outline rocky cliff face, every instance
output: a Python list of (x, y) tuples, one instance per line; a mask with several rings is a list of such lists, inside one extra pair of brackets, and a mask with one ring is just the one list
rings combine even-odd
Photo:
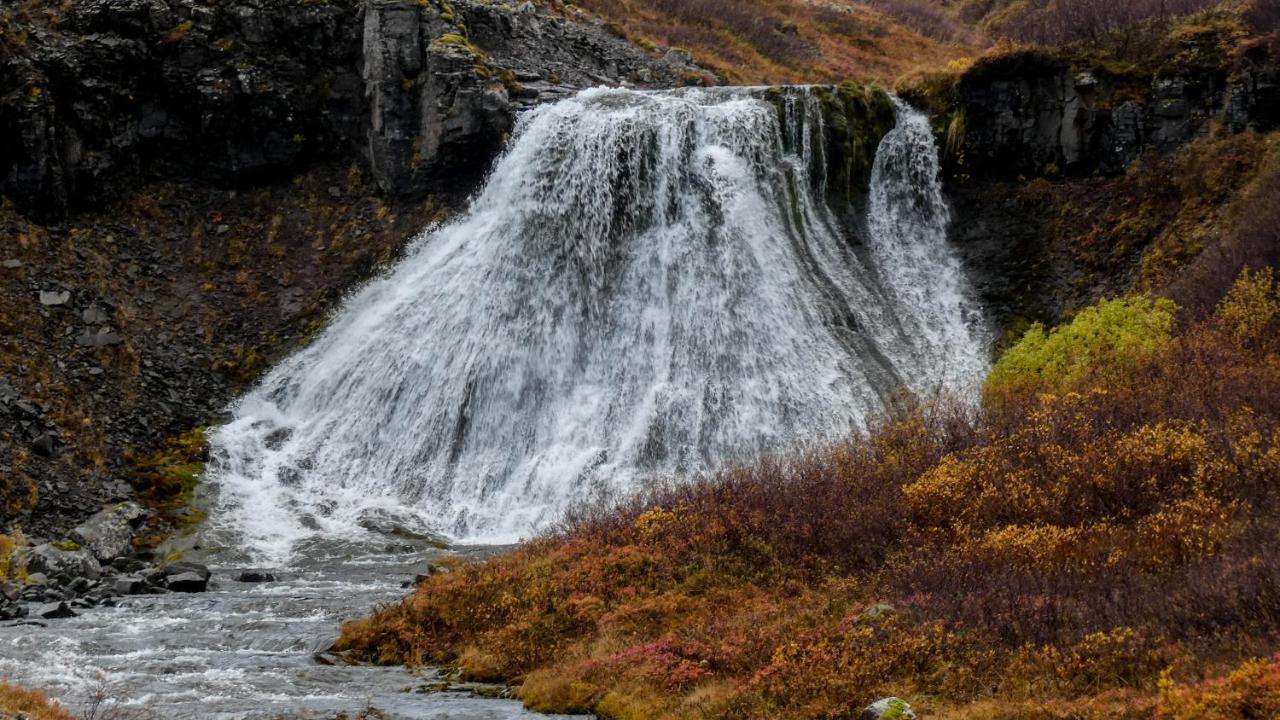
[(379, 186), (389, 193), (412, 196), (444, 182), (455, 188), (483, 173), (520, 107), (598, 83), (670, 84), (696, 73), (679, 54), (658, 58), (614, 36), (603, 26), (541, 14), (530, 5), (405, 0), (274, 2), (251, 0), (209, 4), (188, 0), (81, 0), (58, 11), (12, 10), (5, 13), (0, 82), (0, 191), (31, 213), (48, 218), (105, 201), (122, 182), (135, 184), (142, 177), (190, 176), (230, 185), (282, 178), (315, 160), (360, 156), (367, 161)]
[(1224, 62), (1186, 63), (1146, 77), (1123, 75), (1038, 52), (1015, 53), (980, 62), (962, 78), (957, 92), (965, 129), (964, 147), (968, 173), (987, 176), (1116, 174), (1124, 170), (1145, 151), (1170, 152), (1207, 131), (1216, 120), (1230, 133), (1248, 129), (1269, 130), (1280, 124), (1280, 68), (1265, 44), (1249, 48), (1232, 65)]

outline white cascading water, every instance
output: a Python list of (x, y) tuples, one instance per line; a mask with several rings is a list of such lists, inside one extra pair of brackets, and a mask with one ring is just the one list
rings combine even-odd
[(858, 253), (825, 204), (822, 182), (825, 153), (819, 104), (805, 88), (788, 90), (781, 113), (757, 91), (720, 89), (648, 93), (598, 88), (526, 114), (509, 149), (464, 217), (418, 237), (401, 264), (351, 297), (318, 340), (277, 367), (235, 407), (235, 419), (213, 435), (214, 459), (206, 479), (219, 490), (212, 521), (267, 558), (281, 560), (298, 540), (313, 536), (353, 537), (375, 517), (469, 541), (508, 542), (527, 536), (557, 519), (570, 504), (633, 489), (647, 477), (685, 475), (834, 438), (859, 429), (895, 390), (963, 389), (980, 377), (987, 356), (986, 334), (969, 302), (962, 271), (946, 244), (947, 211), (939, 187), (936, 151), (924, 117), (904, 106), (876, 158), (864, 249)]

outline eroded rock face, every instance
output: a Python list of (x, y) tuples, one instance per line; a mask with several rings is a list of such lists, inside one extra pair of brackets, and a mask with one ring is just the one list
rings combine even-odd
[(696, 67), (648, 54), (595, 23), (545, 15), (528, 4), (392, 0), (285, 3), (257, 0), (206, 3), (195, 0), (84, 0), (69, 5), (55, 21), (30, 24), (21, 47), (0, 56), (0, 190), (33, 216), (49, 218), (110, 198), (123, 179), (136, 183), (139, 176), (192, 176), (233, 186), (286, 176), (313, 161), (349, 158), (368, 162), (381, 189), (400, 195), (420, 194), (440, 184), (453, 189), (480, 179), (512, 127), (516, 110), (596, 84), (666, 85), (703, 78)]
[(1120, 173), (1145, 150), (1171, 152), (1209, 129), (1210, 121), (1221, 118), (1229, 131), (1238, 132), (1253, 127), (1266, 130), (1280, 122), (1280, 84), (1277, 80), (1277, 63), (1262, 46), (1246, 54), (1233, 69), (1188, 67), (1178, 75), (1156, 76), (1136, 98), (1117, 100), (1115, 81), (1074, 67), (1063, 59), (1030, 51), (990, 60), (966, 76), (960, 87), (960, 104), (966, 122), (965, 149), (969, 172), (980, 175), (997, 176)]
[(374, 177), (383, 191), (401, 194), (419, 193), (479, 166), (482, 173), (514, 121), (505, 88), (488, 82), (491, 74), (479, 50), (466, 39), (464, 28), (446, 19), (439, 10), (413, 1), (374, 1), (366, 10), (363, 39), (363, 77), (370, 109), (368, 155)]
[(360, 128), (362, 114), (358, 68), (358, 16), (354, 9), (334, 4), (275, 3), (251, 0), (211, 5), (190, 0), (85, 0), (68, 5), (57, 23), (31, 25), (24, 46), (4, 59), (0, 77), (0, 189), (38, 216), (60, 216), (76, 206), (105, 199), (121, 177), (194, 173), (227, 182), (282, 173), (309, 158), (337, 153)]

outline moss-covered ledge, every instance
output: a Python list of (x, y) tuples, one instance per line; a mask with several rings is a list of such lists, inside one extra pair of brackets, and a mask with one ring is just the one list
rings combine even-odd
[[(838, 85), (821, 85), (809, 87), (808, 92), (819, 101), (823, 120), (827, 198), (831, 207), (837, 211), (864, 206), (869, 187), (876, 152), (882, 139), (896, 125), (896, 108), (888, 92), (880, 87), (847, 81)], [(763, 98), (776, 106), (784, 126), (787, 121), (785, 100), (789, 93), (783, 87), (771, 87), (765, 93)]]

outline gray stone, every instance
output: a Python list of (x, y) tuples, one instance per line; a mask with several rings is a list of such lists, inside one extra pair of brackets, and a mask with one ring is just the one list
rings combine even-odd
[(202, 564), (186, 561), (179, 561), (167, 565), (157, 570), (162, 577), (169, 577), (186, 573), (195, 573), (203, 579), (207, 581), (211, 576), (211, 572), (208, 567)]
[(23, 267), (23, 261), (16, 259), (7, 259), (0, 263), (0, 265), (7, 269), (17, 269)]
[(96, 305), (94, 305), (82, 311), (81, 315), (82, 321), (88, 324), (100, 324), (106, 322), (110, 319), (110, 315)]
[(70, 291), (39, 291), (39, 300), (42, 306), (61, 306), (70, 301)]
[(63, 574), (75, 577), (83, 577), (93, 580), (100, 578), (100, 565), (91, 551), (82, 548), (75, 550), (61, 550), (47, 543), (35, 547), (19, 551), (19, 561), (24, 563), (29, 573), (37, 573), (45, 576)]
[(915, 720), (916, 716), (908, 703), (896, 697), (891, 697), (878, 700), (865, 708), (860, 716), (860, 720)]
[(76, 338), (76, 343), (81, 346), (86, 347), (94, 347), (118, 345), (122, 343), (123, 339), (119, 334), (104, 328), (95, 333), (87, 333), (80, 335)]
[(132, 550), (131, 541), (135, 530), (146, 517), (146, 512), (138, 503), (124, 502), (102, 510), (72, 530), (70, 537), (83, 547), (91, 551), (97, 560), (104, 563), (129, 554)]
[(671, 48), (664, 54), (663, 61), (668, 64), (680, 68), (691, 66), (693, 63), (692, 55), (686, 50), (679, 48)]
[(52, 457), (57, 447), (57, 436), (51, 433), (42, 433), (32, 441), (32, 448), (40, 455), (44, 457)]
[(27, 616), (27, 610), (25, 606), (15, 602), (5, 602), (0, 604), (0, 620), (9, 620), (21, 618)]
[(892, 605), (885, 603), (876, 603), (864, 611), (860, 616), (861, 619), (868, 620), (875, 620), (890, 616), (896, 613), (896, 608)]
[(170, 590), (176, 592), (204, 592), (207, 588), (208, 577), (195, 572), (185, 572), (167, 578), (166, 587)]
[(46, 619), (54, 619), (75, 617), (77, 615), (65, 601), (56, 601), (41, 605), (36, 609), (34, 614), (38, 617)]
[(116, 577), (112, 585), (112, 589), (116, 594), (123, 595), (131, 595), (142, 594), (146, 592), (146, 584), (142, 577), (134, 575)]

